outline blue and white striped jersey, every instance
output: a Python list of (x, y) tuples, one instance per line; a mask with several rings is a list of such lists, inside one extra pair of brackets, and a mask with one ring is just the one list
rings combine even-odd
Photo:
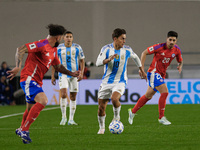
[(128, 58), (132, 58), (138, 67), (142, 67), (141, 62), (139, 58), (133, 51), (130, 46), (125, 45), (119, 50), (115, 50), (113, 43), (106, 45), (102, 48), (100, 53), (98, 57), (96, 62), (96, 66), (100, 66), (103, 65), (103, 60), (106, 59), (115, 54), (117, 54), (117, 55), (113, 60), (108, 63), (104, 65), (104, 74), (102, 79), (102, 83), (104, 84), (123, 83), (127, 84), (127, 68)]
[[(62, 44), (59, 45), (57, 49), (58, 55), (58, 57), (62, 65), (66, 67), (65, 68), (73, 72), (78, 70), (79, 68), (79, 59), (84, 59), (85, 57), (82, 49), (81, 46), (75, 43), (73, 43), (71, 47), (66, 47), (63, 42)], [(62, 76), (62, 73), (58, 73), (59, 77)], [(68, 78), (71, 78), (71, 76), (67, 75)]]

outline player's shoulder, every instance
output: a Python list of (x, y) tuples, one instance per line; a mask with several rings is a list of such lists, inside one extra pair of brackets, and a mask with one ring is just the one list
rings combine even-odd
[(132, 48), (128, 45), (124, 45), (123, 48), (127, 50), (131, 50), (132, 52)]
[(179, 46), (175, 44), (175, 46), (173, 46), (177, 49), (176, 50), (181, 52), (181, 50)]
[(162, 49), (166, 47), (166, 43), (156, 43), (158, 44), (154, 44), (153, 46), (150, 46), (154, 48), (154, 50), (157, 50)]
[[(42, 39), (37, 41), (31, 42), (35, 44), (36, 44), (38, 48), (41, 47), (45, 46), (45, 45), (49, 44), (48, 40), (46, 39)], [(30, 44), (32, 43), (28, 43), (26, 44)]]
[(113, 43), (109, 43), (111, 44), (108, 44), (102, 47), (101, 52), (102, 52), (108, 49), (113, 48), (114, 48)]
[(59, 44), (57, 48), (60, 49), (58, 48), (65, 47), (64, 43), (60, 43), (62, 44)]
[(76, 48), (81, 48), (81, 46), (79, 44), (75, 43), (73, 43), (72, 46), (74, 46)]

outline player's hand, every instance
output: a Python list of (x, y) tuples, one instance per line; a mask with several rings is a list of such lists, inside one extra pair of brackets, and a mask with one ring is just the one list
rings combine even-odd
[(113, 60), (117, 55), (118, 54), (115, 54), (109, 57), (109, 62)]
[(77, 80), (78, 82), (81, 81), (83, 78), (83, 74), (81, 72), (77, 78), (79, 79)]
[(179, 72), (179, 74), (181, 74), (182, 70), (182, 66), (177, 65), (179, 66), (177, 68)]
[(147, 82), (147, 74), (143, 71), (139, 70), (139, 74), (141, 78), (141, 79), (145, 79)]
[(54, 85), (56, 85), (56, 80), (54, 76), (52, 76), (51, 79), (51, 83)]
[(79, 70), (71, 73), (73, 74), (70, 76), (77, 77), (80, 75), (80, 71)]
[(8, 79), (9, 77), (11, 81), (17, 74), (20, 70), (20, 68), (18, 67), (13, 68), (12, 70), (7, 71), (7, 73), (11, 75), (7, 76)]

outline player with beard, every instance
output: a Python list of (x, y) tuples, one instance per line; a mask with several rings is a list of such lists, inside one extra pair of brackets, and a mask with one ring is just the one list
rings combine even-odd
[(61, 25), (50, 24), (46, 27), (49, 31), (49, 34), (46, 39), (41, 40), (25, 44), (17, 49), (15, 57), (16, 61), (16, 67), (7, 72), (11, 74), (7, 77), (12, 80), (21, 69), (22, 61), (24, 54), (28, 53), (26, 60), (25, 65), (21, 72), (20, 80), (20, 84), (26, 96), (26, 109), (23, 116), (20, 128), (16, 129), (16, 134), (21, 137), (25, 144), (32, 142), (31, 138), (29, 136), (29, 130), (30, 126), (35, 120), (46, 105), (48, 101), (47, 97), (44, 92), (42, 88), (42, 81), (45, 74), (49, 69), (52, 64), (56, 71), (75, 77), (79, 77), (79, 71), (73, 72), (68, 70), (62, 65), (61, 65), (57, 55), (57, 48), (56, 48), (59, 44), (61, 40), (63, 35), (67, 30)]
[(130, 124), (132, 124), (135, 113), (147, 103), (153, 96), (158, 90), (160, 94), (159, 102), (158, 103), (159, 111), (159, 115), (158, 122), (164, 125), (169, 125), (172, 123), (164, 116), (166, 101), (166, 99), (168, 95), (168, 90), (167, 86), (164, 81), (166, 73), (166, 71), (168, 67), (174, 58), (176, 58), (178, 65), (177, 70), (178, 68), (179, 73), (181, 73), (182, 69), (183, 61), (180, 48), (176, 45), (178, 36), (178, 33), (174, 31), (169, 31), (167, 35), (167, 39), (165, 43), (156, 44), (147, 48), (147, 49), (142, 52), (141, 58), (142, 68), (144, 68), (144, 64), (146, 59), (146, 56), (149, 55), (154, 54), (153, 60), (147, 72), (148, 86), (146, 93), (141, 97), (140, 98), (132, 110), (131, 108), (128, 110), (129, 116), (128, 120)]

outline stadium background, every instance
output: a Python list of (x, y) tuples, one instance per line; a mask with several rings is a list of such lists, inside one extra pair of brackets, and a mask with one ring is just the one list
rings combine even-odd
[[(74, 33), (74, 41), (82, 46), (86, 57), (85, 61), (95, 62), (100, 50), (104, 45), (112, 42), (111, 36), (113, 29), (118, 27), (126, 29), (127, 33), (127, 37), (126, 44), (132, 47), (135, 53), (140, 56), (142, 51), (148, 47), (156, 43), (166, 42), (166, 35), (168, 31), (173, 30), (179, 32), (178, 44), (182, 51), (184, 63), (182, 74), (179, 75), (176, 69), (177, 64), (175, 60), (167, 71), (169, 79), (199, 79), (200, 77), (199, 61), (200, 53), (198, 45), (200, 37), (199, 26), (200, 28), (200, 21), (199, 17), (200, 11), (200, 2), (198, 1), (173, 0), (169, 1), (141, 0), (127, 0), (123, 1), (97, 0), (37, 0), (33, 1), (19, 0), (0, 0), (0, 16), (1, 24), (0, 33), (1, 41), (0, 39), (1, 50), (0, 61), (6, 61), (11, 68), (15, 66), (15, 61), (14, 57), (17, 47), (21, 46), (22, 44), (45, 38), (49, 32), (45, 28), (46, 24), (53, 23), (64, 25), (66, 28)], [(128, 75), (129, 79), (138, 79), (138, 69), (131, 59), (128, 64)], [(103, 74), (103, 67), (99, 68), (94, 66), (89, 68), (91, 69), (90, 79), (100, 79)], [(149, 56), (145, 63), (145, 68), (146, 70), (152, 60), (152, 56)], [(51, 72), (51, 68), (46, 74), (45, 78), (49, 78)], [(20, 83), (17, 77), (16, 84)], [(146, 87), (140, 90), (145, 91)]]

